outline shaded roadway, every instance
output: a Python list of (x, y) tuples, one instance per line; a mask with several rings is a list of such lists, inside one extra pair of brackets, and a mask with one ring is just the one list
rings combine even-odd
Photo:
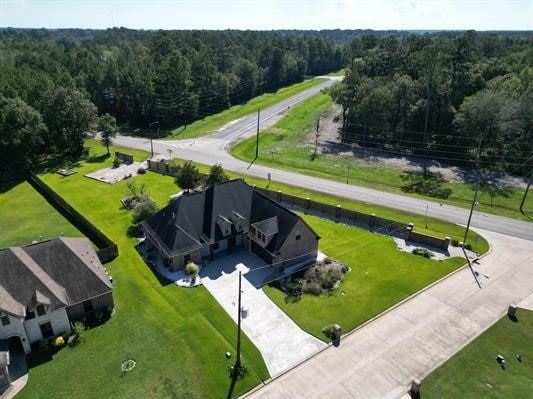
[[(368, 203), (402, 210), (410, 213), (424, 215), (428, 205), (428, 216), (459, 224), (466, 224), (468, 218), (469, 210), (424, 199), (420, 199), (339, 182), (282, 170), (266, 166), (248, 163), (234, 158), (227, 152), (230, 146), (256, 134), (257, 115), (253, 114), (232, 122), (204, 137), (184, 140), (153, 140), (154, 153), (193, 161), (209, 165), (220, 163), (225, 169), (238, 173), (266, 179), (270, 173), (272, 180), (281, 182), (291, 185)], [(533, 223), (513, 219), (479, 212), (474, 212), (471, 224), (475, 227), (533, 241)], [(269, 128), (286, 115), (288, 109), (314, 95), (322, 89), (334, 83), (339, 78), (330, 78), (324, 83), (304, 91), (265, 110), (261, 110), (260, 131)], [(118, 136), (113, 140), (117, 145), (150, 151), (150, 140), (145, 138)]]

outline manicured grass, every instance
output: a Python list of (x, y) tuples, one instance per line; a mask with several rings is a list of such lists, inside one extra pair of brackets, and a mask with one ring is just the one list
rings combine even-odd
[(441, 262), (398, 251), (392, 238), (372, 233), (353, 227), (310, 216), (302, 215), (309, 224), (321, 237), (319, 248), (328, 256), (349, 266), (352, 270), (344, 278), (339, 288), (332, 293), (315, 296), (307, 294), (302, 295), (299, 301), (288, 301), (284, 292), (277, 288), (275, 284), (263, 288), (266, 294), (302, 328), (320, 339), (327, 340), (320, 330), (326, 325), (337, 323), (347, 332), (415, 292), (464, 264), (465, 260), (461, 258), (452, 258)]
[[(518, 322), (513, 322), (506, 315), (494, 325), (424, 379), (421, 390), (421, 398), (462, 398), (466, 399), (489, 398), (531, 398), (533, 391), (533, 312), (519, 308), (518, 315)], [(505, 357), (506, 362), (504, 371), (495, 360), (498, 353)], [(517, 361), (516, 354), (521, 354), (522, 362)]]
[[(461, 226), (435, 218), (429, 217), (426, 219), (424, 215), (410, 213), (369, 203), (351, 200), (307, 189), (291, 186), (277, 182), (272, 182), (269, 184), (267, 180), (230, 172), (225, 172), (232, 178), (244, 178), (247, 183), (289, 194), (336, 206), (340, 204), (343, 208), (370, 214), (375, 213), (377, 216), (406, 223), (413, 223), (415, 231), (422, 233), (432, 235), (441, 238), (448, 236), (459, 241), (463, 240), (465, 228)], [(474, 251), (480, 254), (486, 253), (489, 249), (489, 245), (483, 237), (471, 230), (470, 230), (468, 242), (472, 245)], [(209, 167), (201, 164), (195, 164), (201, 172), (206, 173), (209, 171)], [(174, 158), (173, 163), (182, 165), (185, 161)], [(431, 214), (431, 207), (428, 213)]]
[[(303, 142), (314, 124), (315, 115), (319, 113), (327, 113), (331, 109), (332, 101), (327, 94), (318, 94), (292, 109), (288, 116), (280, 120), (273, 128), (261, 133), (259, 146), (260, 150), (259, 158), (255, 162), (279, 168), (328, 179), (340, 181), (381, 190), (466, 208), (470, 207), (474, 193), (471, 186), (459, 183), (447, 183), (443, 186), (449, 188), (453, 191), (448, 199), (443, 200), (402, 192), (401, 187), (404, 183), (400, 176), (402, 171), (392, 168), (380, 166), (371, 166), (350, 155), (342, 155), (324, 154), (315, 158), (311, 157), (312, 149)], [(502, 197), (495, 197), (491, 207), (489, 194), (481, 193), (478, 199), (480, 204), (475, 210), (528, 221), (533, 221), (533, 195), (528, 195), (524, 208), (525, 214), (520, 213), (518, 209), (525, 190), (521, 188), (515, 188), (508, 198)], [(248, 162), (255, 158), (255, 136), (234, 146), (231, 151), (232, 155)]]
[(27, 245), (33, 241), (41, 239), (45, 240), (60, 236), (63, 232), (65, 236), (78, 237), (83, 235), (60, 214), (25, 180), (0, 184), (0, 233), (0, 248)]
[[(179, 288), (172, 284), (162, 284), (133, 248), (137, 240), (126, 235), (131, 222), (131, 212), (124, 209), (118, 200), (127, 194), (126, 181), (110, 185), (87, 178), (82, 174), (111, 165), (112, 158), (91, 157), (103, 154), (106, 150), (98, 143), (89, 140), (90, 162), (83, 161), (76, 166), (77, 174), (67, 177), (51, 173), (41, 173), (41, 178), (62, 196), (75, 208), (118, 244), (120, 256), (106, 266), (113, 278), (116, 314), (102, 326), (87, 331), (85, 341), (75, 348), (64, 348), (48, 360), (37, 354), (32, 357), (28, 384), (17, 397), (24, 398), (70, 398), (75, 397), (130, 398), (134, 397), (153, 398), (169, 397), (218, 398), (227, 396), (231, 385), (227, 368), (235, 361), (236, 341), (236, 325), (204, 287), (189, 289)], [(243, 361), (250, 373), (236, 384), (231, 395), (236, 396), (252, 388), (268, 377), (268, 372), (260, 354), (251, 342), (244, 336), (242, 345)], [(178, 191), (172, 179), (152, 172), (133, 178), (139, 184), (145, 183), (151, 195), (160, 207), (168, 203), (169, 195)], [(137, 362), (135, 369), (125, 375), (121, 374), (121, 362), (130, 358)], [(147, 153), (122, 149), (141, 158), (146, 158)], [(9, 207), (8, 213), (22, 213), (25, 209)], [(18, 196), (16, 191), (8, 190), (1, 197)], [(234, 355), (229, 361), (225, 357), (226, 350)]]
[[(161, 131), (159, 135), (163, 135), (167, 138), (183, 139), (200, 137), (212, 132), (222, 127), (228, 123), (253, 113), (260, 109), (272, 106), (292, 96), (319, 84), (323, 83), (323, 79), (309, 79), (304, 81), (278, 90), (272, 93), (266, 93), (254, 98), (243, 104), (236, 105), (220, 113), (208, 116), (185, 127), (181, 126), (169, 131)], [(123, 129), (123, 134), (132, 134), (136, 135), (149, 136), (150, 132), (149, 129)], [(156, 135), (156, 130), (154, 127), (154, 135)]]

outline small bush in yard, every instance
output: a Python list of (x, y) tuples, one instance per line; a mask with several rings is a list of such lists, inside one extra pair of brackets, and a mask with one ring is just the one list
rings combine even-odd
[(327, 325), (322, 328), (322, 332), (327, 338), (332, 339), (334, 338), (333, 329), (333, 325)]
[(113, 160), (112, 164), (113, 168), (118, 168), (120, 165), (120, 161), (116, 156)]
[(85, 329), (85, 325), (83, 322), (79, 321), (75, 322), (74, 322), (72, 326), (72, 333), (78, 337), (77, 341), (81, 341), (83, 338), (84, 333)]
[(289, 278), (285, 285), (285, 288), (287, 292), (287, 294), (292, 295), (300, 295), (302, 291), (302, 287), (303, 285), (302, 280)]
[(454, 247), (458, 247), (459, 246), (459, 242), (458, 239), (453, 238), (451, 241), (451, 245)]
[(322, 291), (322, 289), (319, 283), (315, 281), (306, 281), (303, 286), (303, 292), (315, 295), (319, 295)]
[(472, 250), (472, 245), (468, 243), (464, 245), (464, 248), (467, 250)]
[(188, 262), (185, 268), (185, 270), (186, 274), (192, 276), (197, 276), (199, 273), (199, 266), (193, 262)]
[(57, 336), (52, 342), (52, 346), (56, 348), (61, 348), (65, 343), (64, 338), (61, 336)]
[(337, 269), (329, 269), (323, 276), (321, 280), (321, 284), (322, 288), (327, 289), (332, 289), (339, 280), (341, 280), (343, 275), (341, 271)]
[(430, 251), (424, 248), (416, 248), (412, 250), (412, 252), (413, 254), (422, 256), (429, 259), (435, 255)]

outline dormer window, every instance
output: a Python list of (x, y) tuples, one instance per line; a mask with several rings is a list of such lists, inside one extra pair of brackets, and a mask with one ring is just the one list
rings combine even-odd
[(295, 238), (296, 240), (300, 240), (301, 238), (301, 234), (300, 230), (296, 230)]
[(46, 314), (46, 309), (45, 305), (41, 304), (38, 304), (35, 309), (38, 316), (42, 316)]

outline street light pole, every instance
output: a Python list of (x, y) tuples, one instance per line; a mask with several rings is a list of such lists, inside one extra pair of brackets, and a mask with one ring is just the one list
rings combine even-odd
[(426, 204), (425, 219), (425, 226), (426, 230), (428, 228), (427, 224), (427, 220), (428, 212), (429, 204)]

